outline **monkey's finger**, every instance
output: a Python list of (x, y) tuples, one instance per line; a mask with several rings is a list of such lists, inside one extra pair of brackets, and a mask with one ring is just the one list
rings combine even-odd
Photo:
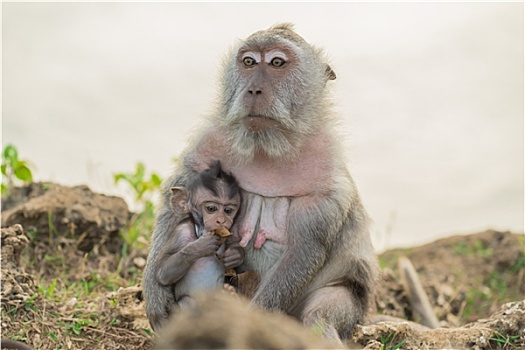
[(224, 256), (219, 259), (221, 259), (226, 262), (230, 262), (240, 260), (244, 257), (239, 254), (234, 254), (236, 255), (224, 255)]
[(220, 244), (221, 238), (220, 236), (214, 235), (204, 235), (199, 238), (200, 239), (204, 240), (202, 241), (206, 241), (208, 240), (215, 243)]
[(226, 239), (227, 244), (230, 245), (236, 244), (238, 245), (241, 240), (241, 238), (240, 237), (233, 234), (229, 236)]
[(227, 256), (222, 259), (220, 259), (220, 260), (226, 268), (230, 268), (239, 266), (243, 261), (243, 258), (240, 256)]

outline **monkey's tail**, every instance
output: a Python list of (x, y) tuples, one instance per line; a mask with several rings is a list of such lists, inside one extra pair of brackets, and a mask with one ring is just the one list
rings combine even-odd
[(439, 322), (432, 308), (427, 295), (422, 286), (417, 273), (410, 260), (406, 257), (401, 257), (398, 262), (398, 266), (402, 282), (407, 293), (414, 312), (420, 319), (420, 323), (430, 328), (440, 328)]

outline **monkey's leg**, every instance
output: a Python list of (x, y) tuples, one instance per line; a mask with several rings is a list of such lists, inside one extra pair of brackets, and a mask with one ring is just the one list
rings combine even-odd
[(362, 305), (347, 287), (339, 286), (334, 286), (332, 287), (324, 287), (315, 291), (308, 297), (303, 309), (301, 319), (303, 323), (306, 327), (320, 330), (325, 338), (335, 343), (343, 344), (341, 340), (348, 338), (348, 333), (356, 324), (362, 320), (363, 314)]
[(195, 300), (191, 297), (187, 295), (186, 295), (184, 296), (183, 296), (177, 301), (178, 305), (182, 308), (191, 308), (196, 306), (196, 304)]

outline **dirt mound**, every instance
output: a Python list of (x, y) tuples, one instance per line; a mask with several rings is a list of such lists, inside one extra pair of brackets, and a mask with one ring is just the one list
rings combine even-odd
[(439, 240), (424, 246), (406, 249), (397, 249), (386, 252), (380, 256), (384, 279), (383, 288), (378, 288), (377, 307), (383, 314), (414, 320), (407, 296), (401, 283), (397, 263), (400, 256), (406, 256), (412, 261), (437, 316), (442, 326), (455, 327), (487, 317), (496, 311), (503, 303), (523, 299), (525, 295), (525, 246), (524, 235), (490, 230), (476, 234), (456, 236)]
[(70, 238), (75, 240), (79, 250), (85, 252), (90, 252), (96, 247), (104, 246), (110, 253), (117, 253), (123, 246), (118, 232), (129, 223), (130, 213), (124, 200), (117, 197), (101, 195), (93, 192), (86, 186), (67, 187), (50, 183), (33, 183), (25, 187), (13, 189), (9, 198), (2, 202), (2, 226), (8, 226), (19, 223), (23, 224), (26, 230), (31, 231), (36, 241), (47, 240), (53, 236)]

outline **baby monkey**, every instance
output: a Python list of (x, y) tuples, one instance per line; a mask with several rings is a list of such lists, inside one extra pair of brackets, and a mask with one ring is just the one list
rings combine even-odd
[(238, 266), (243, 262), (244, 253), (234, 236), (226, 242), (227, 238), (232, 235), (229, 231), (240, 208), (241, 200), (240, 190), (236, 180), (233, 175), (222, 171), (220, 161), (212, 163), (208, 169), (200, 173), (189, 181), (186, 187), (172, 187), (171, 205), (174, 212), (178, 218), (176, 227), (166, 243), (160, 250), (160, 259), (157, 260), (155, 276), (159, 283), (166, 286), (173, 286), (175, 301), (181, 307), (193, 303), (192, 295), (196, 292), (223, 288), (225, 271)]

